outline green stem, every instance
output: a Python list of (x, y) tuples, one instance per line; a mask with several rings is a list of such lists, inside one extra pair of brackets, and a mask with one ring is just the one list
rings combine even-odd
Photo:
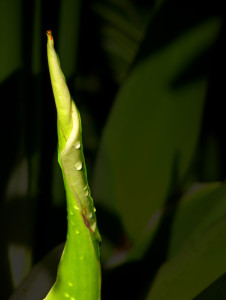
[(77, 108), (72, 100), (55, 51), (51, 31), (47, 31), (48, 42), (47, 43), (47, 52), (51, 81), (57, 110), (58, 124), (58, 135), (59, 153), (58, 158), (62, 171), (63, 175), (67, 201), (67, 209), (68, 229), (66, 243), (58, 269), (57, 278), (55, 283), (44, 300), (60, 300), (64, 299), (75, 300), (96, 300), (100, 299), (101, 289), (101, 274), (99, 245), (101, 238), (97, 226), (95, 211), (87, 180), (87, 176), (82, 144), (82, 134), (80, 115)]

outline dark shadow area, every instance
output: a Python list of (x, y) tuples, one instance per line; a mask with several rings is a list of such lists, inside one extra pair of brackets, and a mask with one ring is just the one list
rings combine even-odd
[(145, 37), (142, 44), (135, 63), (146, 58), (148, 56), (162, 49), (173, 42), (175, 40), (184, 35), (188, 32), (210, 19), (214, 17), (223, 17), (223, 2), (219, 0), (214, 2), (210, 1), (198, 1), (198, 2), (194, 0), (190, 1), (187, 0), (182, 2), (177, 0), (171, 1), (164, 1), (160, 8), (154, 16), (150, 23)]
[(109, 65), (108, 59), (103, 49), (101, 37), (102, 23), (98, 15), (94, 13), (93, 8), (92, 10), (93, 0), (82, 2), (81, 11), (81, 19), (80, 26), (82, 34), (79, 37), (79, 44), (78, 53), (79, 57), (74, 91), (76, 100), (79, 107), (86, 106), (90, 111), (93, 117), (98, 131), (98, 135), (100, 136), (108, 116), (109, 112), (114, 100), (118, 87), (117, 83), (114, 81), (112, 71)]
[[(207, 181), (211, 181), (224, 180), (226, 176), (226, 160), (225, 155), (226, 151), (225, 130), (225, 82), (223, 73), (225, 69), (226, 65), (225, 53), (226, 49), (225, 44), (226, 23), (224, 18), (220, 33), (215, 45), (214, 45), (209, 72), (209, 81), (206, 100), (204, 108), (204, 112), (203, 123), (199, 147), (201, 154), (199, 158), (200, 164), (199, 175), (200, 173), (200, 180)], [(220, 162), (218, 167), (217, 174), (214, 174), (210, 177), (205, 174), (205, 166), (207, 162), (204, 155), (208, 150), (207, 145), (208, 138), (209, 136), (213, 137), (215, 140), (218, 153), (218, 161)]]
[(178, 169), (179, 155), (176, 155), (172, 166), (172, 180), (169, 192), (169, 196), (166, 202), (160, 223), (154, 237), (147, 248), (146, 252), (141, 261), (137, 261), (126, 263), (112, 270), (103, 270), (102, 300), (124, 299), (145, 300), (146, 297), (156, 273), (160, 266), (166, 261), (169, 242), (170, 241), (171, 227), (177, 207), (177, 205), (182, 193), (180, 189), (180, 183), (178, 180)]
[(5, 190), (8, 179), (16, 162), (21, 154), (21, 142), (22, 136), (21, 115), (23, 108), (23, 103), (18, 102), (18, 98), (21, 92), (21, 72), (19, 71), (10, 76), (10, 77), (0, 84), (1, 102), (1, 109), (2, 115), (0, 119), (1, 137), (1, 144), (0, 151), (2, 160), (1, 161), (0, 188), (0, 203), (3, 199)]
[(113, 244), (117, 244), (118, 243), (123, 231), (123, 225), (122, 225), (120, 220), (119, 217), (113, 214), (109, 211), (101, 206), (97, 205), (96, 204), (97, 212), (98, 227), (102, 235), (107, 237)]
[(200, 294), (196, 297), (195, 296), (194, 300), (214, 300), (212, 299), (219, 300), (223, 300), (225, 299), (226, 291), (226, 275), (225, 273), (221, 276), (209, 286)]

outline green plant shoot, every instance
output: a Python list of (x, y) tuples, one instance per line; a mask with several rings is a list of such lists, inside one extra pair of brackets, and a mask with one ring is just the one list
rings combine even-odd
[(56, 105), (57, 113), (58, 149), (58, 160), (62, 170), (67, 200), (67, 210), (68, 226), (67, 237), (65, 247), (58, 267), (57, 278), (55, 283), (44, 300), (61, 300), (65, 299), (72, 300), (95, 300), (100, 299), (101, 281), (101, 272), (99, 246), (101, 239), (97, 225), (95, 210), (87, 180), (87, 174), (83, 152), (81, 120), (79, 112), (75, 104), (72, 99), (63, 74), (60, 67), (59, 60), (54, 48), (54, 42), (50, 29), (47, 33), (47, 53), (51, 82)]

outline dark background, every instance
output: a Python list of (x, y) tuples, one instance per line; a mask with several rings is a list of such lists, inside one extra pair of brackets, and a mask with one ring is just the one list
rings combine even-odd
[[(56, 48), (72, 95), (81, 113), (83, 128), (83, 141), (89, 180), (94, 192), (98, 163), (97, 158), (106, 128), (119, 91), (133, 70), (147, 58), (162, 53), (173, 40), (179, 39), (211, 18), (219, 18), (219, 28), (215, 34), (211, 34), (211, 41), (208, 46), (198, 50), (190, 62), (186, 62), (179, 76), (170, 82), (172, 89), (176, 89), (184, 84), (206, 77), (207, 83), (200, 123), (200, 131), (195, 146), (195, 151), (182, 178), (178, 181), (172, 176), (169, 191), (164, 203), (175, 202), (193, 182), (208, 182), (224, 180), (226, 171), (225, 164), (225, 112), (224, 108), (225, 92), (225, 47), (224, 43), (225, 31), (225, 21), (222, 1), (140, 1), (136, 0), (118, 1), (87, 0), (83, 1), (44, 1), (0, 0), (1, 38), (0, 56), (1, 138), (0, 222), (1, 234), (0, 255), (1, 269), (0, 288), (3, 299), (7, 299), (14, 289), (10, 268), (10, 260), (9, 249), (29, 249), (30, 256), (23, 256), (28, 265), (19, 277), (18, 284), (34, 264), (41, 260), (52, 248), (65, 240), (66, 234), (66, 207), (64, 191), (60, 170), (57, 164), (57, 154), (56, 111), (49, 78), (46, 54), (46, 30), (52, 29)], [(157, 269), (166, 258), (167, 242), (170, 234), (166, 229), (172, 220), (173, 214), (165, 217), (156, 239), (141, 261), (131, 264), (126, 264), (112, 270), (105, 268), (105, 264), (113, 254), (131, 249), (136, 240), (136, 235), (127, 226), (123, 216), (112, 211), (102, 200), (96, 199), (98, 222), (102, 236), (110, 243), (102, 246), (103, 268), (103, 299), (115, 299), (115, 294), (121, 299), (143, 299), (144, 296)], [(152, 268), (151, 272), (145, 273), (145, 266), (151, 262)], [(138, 272), (144, 274), (138, 283), (134, 278)], [(137, 290), (128, 292), (131, 284), (137, 284)], [(131, 102), (142, 108), (142, 102)], [(114, 145), (114, 134), (109, 138)], [(135, 228), (139, 219), (134, 219)], [(118, 293), (123, 287), (125, 292)], [(138, 122), (144, 118), (140, 115)], [(117, 289), (111, 287), (113, 282)], [(163, 67), (160, 73), (165, 73)], [(115, 191), (108, 191), (113, 195)], [(20, 254), (17, 259), (22, 260)]]

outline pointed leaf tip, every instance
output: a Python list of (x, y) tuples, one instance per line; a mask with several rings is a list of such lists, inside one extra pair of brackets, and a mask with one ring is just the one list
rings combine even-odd
[(46, 33), (48, 40), (49, 43), (50, 41), (53, 45), (53, 40), (52, 31), (51, 30), (47, 30)]

